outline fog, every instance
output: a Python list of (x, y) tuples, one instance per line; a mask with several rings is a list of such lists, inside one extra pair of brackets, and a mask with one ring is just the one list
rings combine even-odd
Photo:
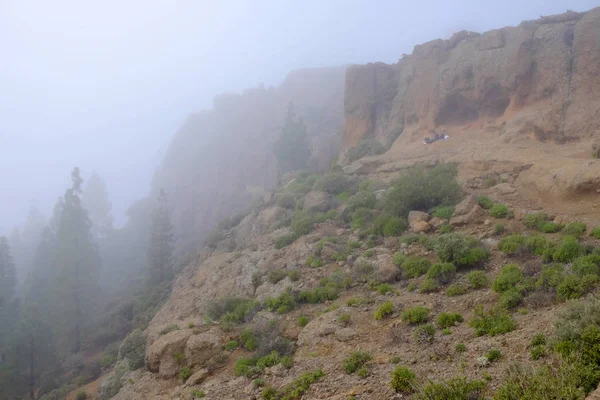
[(528, 1), (507, 0), (488, 2), (475, 1), (316, 1), (291, 2), (271, 1), (165, 1), (146, 0), (87, 2), (76, 1), (2, 0), (0, 4), (0, 92), (0, 180), (2, 184), (2, 207), (0, 211), (0, 231), (5, 233), (22, 222), (30, 205), (37, 205), (47, 216), (56, 199), (68, 185), (70, 169), (78, 164), (85, 179), (95, 170), (107, 183), (116, 222), (122, 224), (124, 212), (133, 201), (146, 194), (153, 174), (172, 136), (188, 114), (211, 106), (213, 96), (225, 92), (237, 92), (260, 83), (277, 85), (290, 70), (303, 67), (327, 66), (378, 61), (393, 63), (404, 53), (410, 53), (414, 45), (462, 30), (483, 31), (571, 9), (581, 11), (597, 5), (592, 0)]

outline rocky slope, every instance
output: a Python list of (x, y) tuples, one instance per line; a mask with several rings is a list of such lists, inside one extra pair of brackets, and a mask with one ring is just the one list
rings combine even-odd
[(172, 209), (176, 234), (182, 247), (199, 243), (219, 220), (244, 210), (265, 192), (274, 187), (277, 180), (277, 167), (273, 152), (273, 144), (280, 132), (289, 103), (293, 102), (297, 115), (303, 117), (312, 146), (315, 159), (311, 164), (317, 169), (327, 168), (331, 160), (337, 155), (343, 126), (343, 94), (345, 66), (334, 68), (308, 69), (292, 72), (279, 87), (250, 89), (241, 94), (222, 95), (215, 98), (213, 109), (191, 115), (175, 136), (154, 179), (153, 186), (155, 191), (162, 188), (167, 191)]

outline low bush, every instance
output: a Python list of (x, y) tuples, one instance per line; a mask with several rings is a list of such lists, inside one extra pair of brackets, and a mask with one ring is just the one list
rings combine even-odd
[(290, 272), (289, 270), (288, 277), (289, 277), (291, 281), (295, 282), (299, 280), (300, 278), (300, 271), (298, 270), (291, 270)]
[(450, 219), (454, 213), (455, 207), (453, 206), (438, 206), (433, 209), (431, 213), (432, 216), (438, 218), (446, 220)]
[(397, 252), (393, 255), (392, 260), (393, 264), (400, 267), (404, 262), (406, 260), (406, 256), (402, 253), (401, 252)]
[(276, 239), (274, 244), (276, 249), (281, 249), (293, 243), (298, 237), (296, 234), (292, 233), (290, 234), (282, 235)]
[(543, 224), (540, 230), (545, 233), (555, 233), (561, 230), (562, 228), (562, 226), (553, 222), (547, 222)]
[(429, 314), (429, 309), (425, 307), (421, 306), (416, 306), (405, 310), (402, 314), (402, 320), (412, 325), (416, 325), (419, 324), (424, 323), (428, 320)]
[(293, 310), (296, 306), (296, 301), (293, 295), (290, 290), (287, 290), (277, 297), (267, 297), (264, 302), (265, 308), (272, 312), (276, 312), (280, 314), (284, 314)]
[(431, 265), (430, 261), (425, 258), (415, 257), (407, 257), (403, 262), (401, 267), (405, 278), (413, 278), (418, 277), (426, 273)]
[(295, 235), (298, 237), (305, 235), (309, 233), (313, 230), (314, 224), (313, 218), (304, 211), (296, 211), (292, 219), (291, 224), (291, 228)]
[(360, 159), (366, 156), (376, 155), (383, 154), (386, 150), (385, 146), (376, 139), (364, 139), (359, 142), (356, 146), (349, 149), (347, 157), (349, 162), (352, 162)]
[(394, 292), (394, 288), (391, 284), (385, 283), (383, 283), (376, 286), (376, 291), (380, 294), (384, 295), (391, 292)]
[(297, 325), (300, 327), (304, 327), (308, 324), (309, 320), (310, 319), (306, 316), (300, 316), (297, 321)]
[(460, 353), (465, 352), (466, 352), (467, 348), (465, 344), (463, 343), (457, 343), (455, 346), (455, 351)]
[(517, 307), (521, 304), (523, 300), (523, 296), (519, 290), (515, 288), (508, 290), (501, 293), (499, 301), (499, 305), (504, 308), (508, 309), (512, 309)]
[(556, 288), (556, 293), (559, 299), (564, 300), (573, 299), (577, 299), (589, 292), (598, 284), (599, 279), (597, 275), (584, 275), (582, 278), (572, 274), (567, 274), (562, 277), (562, 279)]
[(493, 348), (495, 349), (490, 349), (485, 355), (485, 356), (489, 362), (494, 362), (499, 360), (502, 356), (502, 352), (498, 349)]
[(132, 332), (124, 339), (119, 348), (118, 356), (120, 360), (127, 360), (130, 369), (135, 370), (141, 368), (145, 365), (146, 337), (142, 331), (137, 329)]
[(403, 244), (410, 245), (416, 243), (418, 243), (422, 235), (414, 233), (410, 233), (404, 235), (399, 238), (399, 244)]
[(370, 353), (361, 351), (355, 351), (343, 360), (343, 366), (344, 370), (347, 374), (351, 374), (355, 372), (360, 368), (366, 365), (372, 359), (372, 355)]
[(391, 375), (391, 386), (395, 391), (400, 393), (409, 394), (414, 391), (414, 386), (416, 382), (416, 376), (414, 372), (410, 369), (402, 366), (397, 366), (394, 370)]
[(344, 192), (353, 192), (356, 188), (356, 183), (350, 177), (346, 175), (342, 172), (333, 171), (329, 172), (316, 180), (313, 186), (313, 190), (323, 191), (333, 195), (337, 195)]
[(503, 293), (509, 290), (516, 288), (523, 280), (523, 274), (519, 268), (516, 264), (508, 264), (503, 266), (499, 275), (494, 281), (492, 285), (493, 290), (498, 293)]
[(494, 336), (510, 332), (516, 329), (516, 323), (510, 315), (503, 309), (496, 308), (486, 312), (481, 305), (477, 305), (474, 312), (475, 316), (469, 323), (470, 326), (474, 328), (477, 336), (481, 336), (485, 335)]
[(413, 333), (414, 338), (416, 343), (421, 344), (425, 344), (432, 343), (434, 339), (435, 332), (435, 328), (430, 324), (424, 324), (416, 327)]
[(240, 336), (240, 341), (242, 345), (246, 350), (253, 351), (257, 349), (258, 345), (258, 343), (255, 335), (250, 329), (246, 328), (241, 331)]
[(356, 261), (352, 267), (352, 272), (355, 279), (362, 282), (367, 282), (371, 280), (375, 271), (373, 264), (363, 259), (363, 260)]
[(474, 289), (479, 289), (487, 287), (489, 285), (489, 281), (487, 276), (485, 272), (479, 270), (475, 270), (470, 272), (466, 275), (466, 278), (470, 287)]
[(492, 217), (499, 218), (504, 218), (507, 216), (508, 212), (508, 208), (505, 204), (496, 203), (490, 208), (489, 212)]
[(192, 374), (190, 367), (186, 366), (185, 366), (180, 370), (179, 377), (183, 382), (186, 382), (187, 380)]
[(416, 166), (408, 169), (405, 174), (393, 182), (384, 199), (384, 209), (388, 214), (406, 217), (411, 210), (427, 210), (440, 205), (450, 205), (455, 204), (460, 199), (462, 192), (460, 187), (456, 180), (457, 170), (456, 166), (452, 164), (440, 164), (432, 168), (428, 169), (422, 166)]
[(277, 205), (280, 207), (289, 209), (293, 210), (295, 208), (296, 204), (296, 200), (292, 194), (288, 193), (281, 193), (277, 198)]
[(352, 229), (360, 229), (365, 228), (367, 224), (371, 222), (373, 217), (373, 213), (370, 209), (364, 208), (360, 208), (352, 213), (351, 225), (350, 223)]
[(542, 230), (543, 225), (547, 222), (548, 218), (547, 214), (538, 212), (533, 213), (527, 213), (523, 219), (524, 225), (529, 228), (533, 229)]
[(377, 309), (374, 315), (375, 319), (377, 320), (381, 320), (387, 317), (392, 314), (393, 314), (395, 308), (394, 304), (390, 301), (386, 301)]
[(406, 221), (404, 218), (396, 216), (391, 216), (384, 214), (380, 214), (374, 219), (373, 228), (373, 233), (382, 236), (390, 237), (399, 235), (406, 230), (407, 226)]
[(230, 351), (232, 351), (238, 348), (239, 346), (239, 342), (235, 340), (231, 340), (224, 345), (224, 349)]
[(565, 273), (563, 264), (553, 263), (543, 266), (539, 277), (536, 284), (537, 287), (547, 291), (555, 291), (558, 286), (562, 281)]
[(76, 395), (76, 400), (84, 400), (88, 399), (88, 396), (86, 392), (84, 391), (78, 391)]
[(591, 255), (583, 256), (579, 257), (573, 260), (571, 267), (573, 273), (580, 277), (587, 275), (600, 275), (600, 255), (596, 254), (589, 254)]
[(578, 237), (582, 236), (585, 232), (587, 227), (586, 228), (586, 224), (578, 221), (574, 221), (565, 225), (564, 229), (563, 227), (563, 233), (577, 237)]
[(468, 292), (468, 288), (465, 284), (461, 283), (455, 283), (446, 288), (445, 294), (448, 295), (446, 296), (452, 297), (466, 294)]
[(338, 316), (337, 321), (339, 323), (343, 326), (347, 326), (349, 324), (351, 317), (352, 316), (348, 313), (343, 313)]
[(429, 278), (426, 278), (421, 284), (419, 288), (419, 289), (421, 293), (431, 293), (436, 292), (438, 291), (440, 287), (438, 283), (434, 280)]
[(483, 208), (487, 210), (491, 209), (494, 203), (493, 202), (489, 197), (485, 196), (479, 196), (477, 200), (478, 204)]
[(309, 254), (305, 262), (307, 266), (314, 268), (319, 268), (323, 266), (324, 265), (324, 261), (320, 258), (314, 255), (310, 254)]
[(362, 208), (367, 209), (374, 209), (377, 203), (376, 195), (373, 191), (369, 190), (363, 190), (352, 196), (348, 199), (346, 203), (346, 209), (349, 214), (357, 210)]
[(447, 223), (443, 223), (445, 224), (440, 225), (439, 229), (439, 233), (442, 234), (452, 233), (453, 229), (451, 225)]
[(311, 385), (326, 375), (321, 369), (305, 372), (290, 384), (277, 391), (269, 387), (265, 388), (262, 395), (263, 400), (299, 400), (309, 390)]
[(207, 316), (214, 320), (220, 320), (223, 328), (230, 329), (233, 325), (250, 321), (254, 315), (260, 308), (260, 303), (254, 300), (242, 298), (230, 297), (226, 297), (209, 302), (206, 310)]
[(433, 246), (434, 250), (441, 261), (452, 263), (458, 267), (472, 267), (483, 263), (489, 256), (488, 251), (478, 243), (478, 241), (472, 237), (462, 235), (457, 233), (441, 234)]
[(411, 398), (415, 400), (465, 400), (483, 400), (487, 398), (484, 396), (486, 385), (485, 381), (480, 380), (474, 380), (470, 381), (463, 377), (459, 377), (440, 383), (430, 381), (419, 389), (417, 393)]
[(500, 235), (504, 233), (505, 229), (505, 226), (502, 224), (496, 224), (494, 230), (496, 235)]
[(590, 235), (591, 236), (597, 239), (600, 239), (600, 226), (596, 226), (591, 230)]
[(498, 249), (504, 253), (510, 255), (518, 255), (523, 254), (526, 250), (525, 241), (525, 237), (520, 234), (512, 234), (501, 239), (498, 243)]
[(559, 262), (566, 263), (571, 261), (579, 256), (583, 254), (584, 250), (575, 236), (568, 235), (563, 237), (561, 243), (557, 247), (553, 254), (553, 259)]
[(279, 270), (274, 270), (268, 273), (268, 281), (272, 284), (276, 284), (287, 277), (288, 273), (285, 270), (281, 269), (277, 269)]
[(454, 326), (459, 323), (463, 322), (463, 318), (461, 314), (457, 313), (451, 313), (443, 312), (438, 314), (436, 318), (436, 323), (438, 327), (442, 329), (447, 328)]
[(206, 394), (203, 390), (194, 389), (196, 390), (192, 390), (191, 394), (194, 399), (200, 399), (205, 398)]
[(451, 263), (436, 263), (429, 268), (426, 274), (426, 278), (434, 280), (443, 285), (451, 282), (454, 278), (456, 274), (456, 267)]

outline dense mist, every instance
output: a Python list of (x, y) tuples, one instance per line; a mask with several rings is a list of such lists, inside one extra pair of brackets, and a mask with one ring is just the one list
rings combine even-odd
[[(341, 160), (340, 153), (349, 104), (344, 92), (348, 65), (382, 61), (392, 65), (413, 46), (463, 30), (479, 32), (572, 9), (579, 12), (594, 7), (594, 1), (423, 1), (306, 1), (295, 4), (277, 1), (107, 1), (95, 3), (76, 1), (0, 0), (0, 179), (3, 197), (0, 212), (0, 400), (29, 399), (60, 400), (75, 388), (95, 380), (125, 358), (132, 370), (143, 364), (142, 334), (171, 293), (174, 278), (200, 256), (205, 242), (217, 251), (233, 252), (240, 237), (226, 237), (225, 230), (237, 225), (258, 202), (276, 202), (271, 189), (301, 170), (295, 185), (313, 187), (317, 174), (329, 170), (334, 164), (389, 150), (397, 136), (373, 149), (360, 149), (374, 143), (361, 141)], [(296, 201), (280, 208), (285, 221), (271, 221), (270, 229), (291, 223)], [(383, 90), (391, 105), (396, 90)], [(453, 199), (458, 202), (460, 189), (456, 183)], [(330, 174), (344, 181), (339, 168)], [(348, 198), (351, 194), (341, 190), (334, 195)], [(405, 223), (396, 215), (397, 227)]]

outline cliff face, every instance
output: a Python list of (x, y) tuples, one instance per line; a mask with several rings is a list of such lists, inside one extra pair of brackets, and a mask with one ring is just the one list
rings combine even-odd
[(397, 64), (389, 65), (380, 63), (349, 67), (346, 75), (344, 152), (364, 139), (374, 138), (383, 143), (390, 142), (402, 134), (422, 137), (434, 130), (441, 131), (455, 127), (494, 121), (506, 122), (505, 132), (515, 134), (532, 134), (539, 140), (561, 143), (600, 134), (600, 7), (585, 13), (570, 12), (480, 34), (464, 31), (457, 33), (448, 40), (437, 40), (415, 47), (412, 55), (405, 55)]
[(309, 69), (292, 72), (279, 87), (250, 89), (239, 95), (223, 95), (215, 98), (213, 109), (191, 115), (175, 136), (154, 179), (153, 185), (154, 189), (164, 188), (169, 195), (169, 201), (172, 207), (175, 230), (182, 246), (192, 243), (198, 243), (219, 220), (243, 210), (277, 183), (277, 164), (272, 152), (274, 142), (280, 133), (289, 102), (293, 102), (297, 114), (303, 117), (313, 149), (314, 162), (310, 163), (318, 169), (326, 168), (339, 151), (340, 133), (343, 127), (343, 92), (345, 66), (335, 68)]

